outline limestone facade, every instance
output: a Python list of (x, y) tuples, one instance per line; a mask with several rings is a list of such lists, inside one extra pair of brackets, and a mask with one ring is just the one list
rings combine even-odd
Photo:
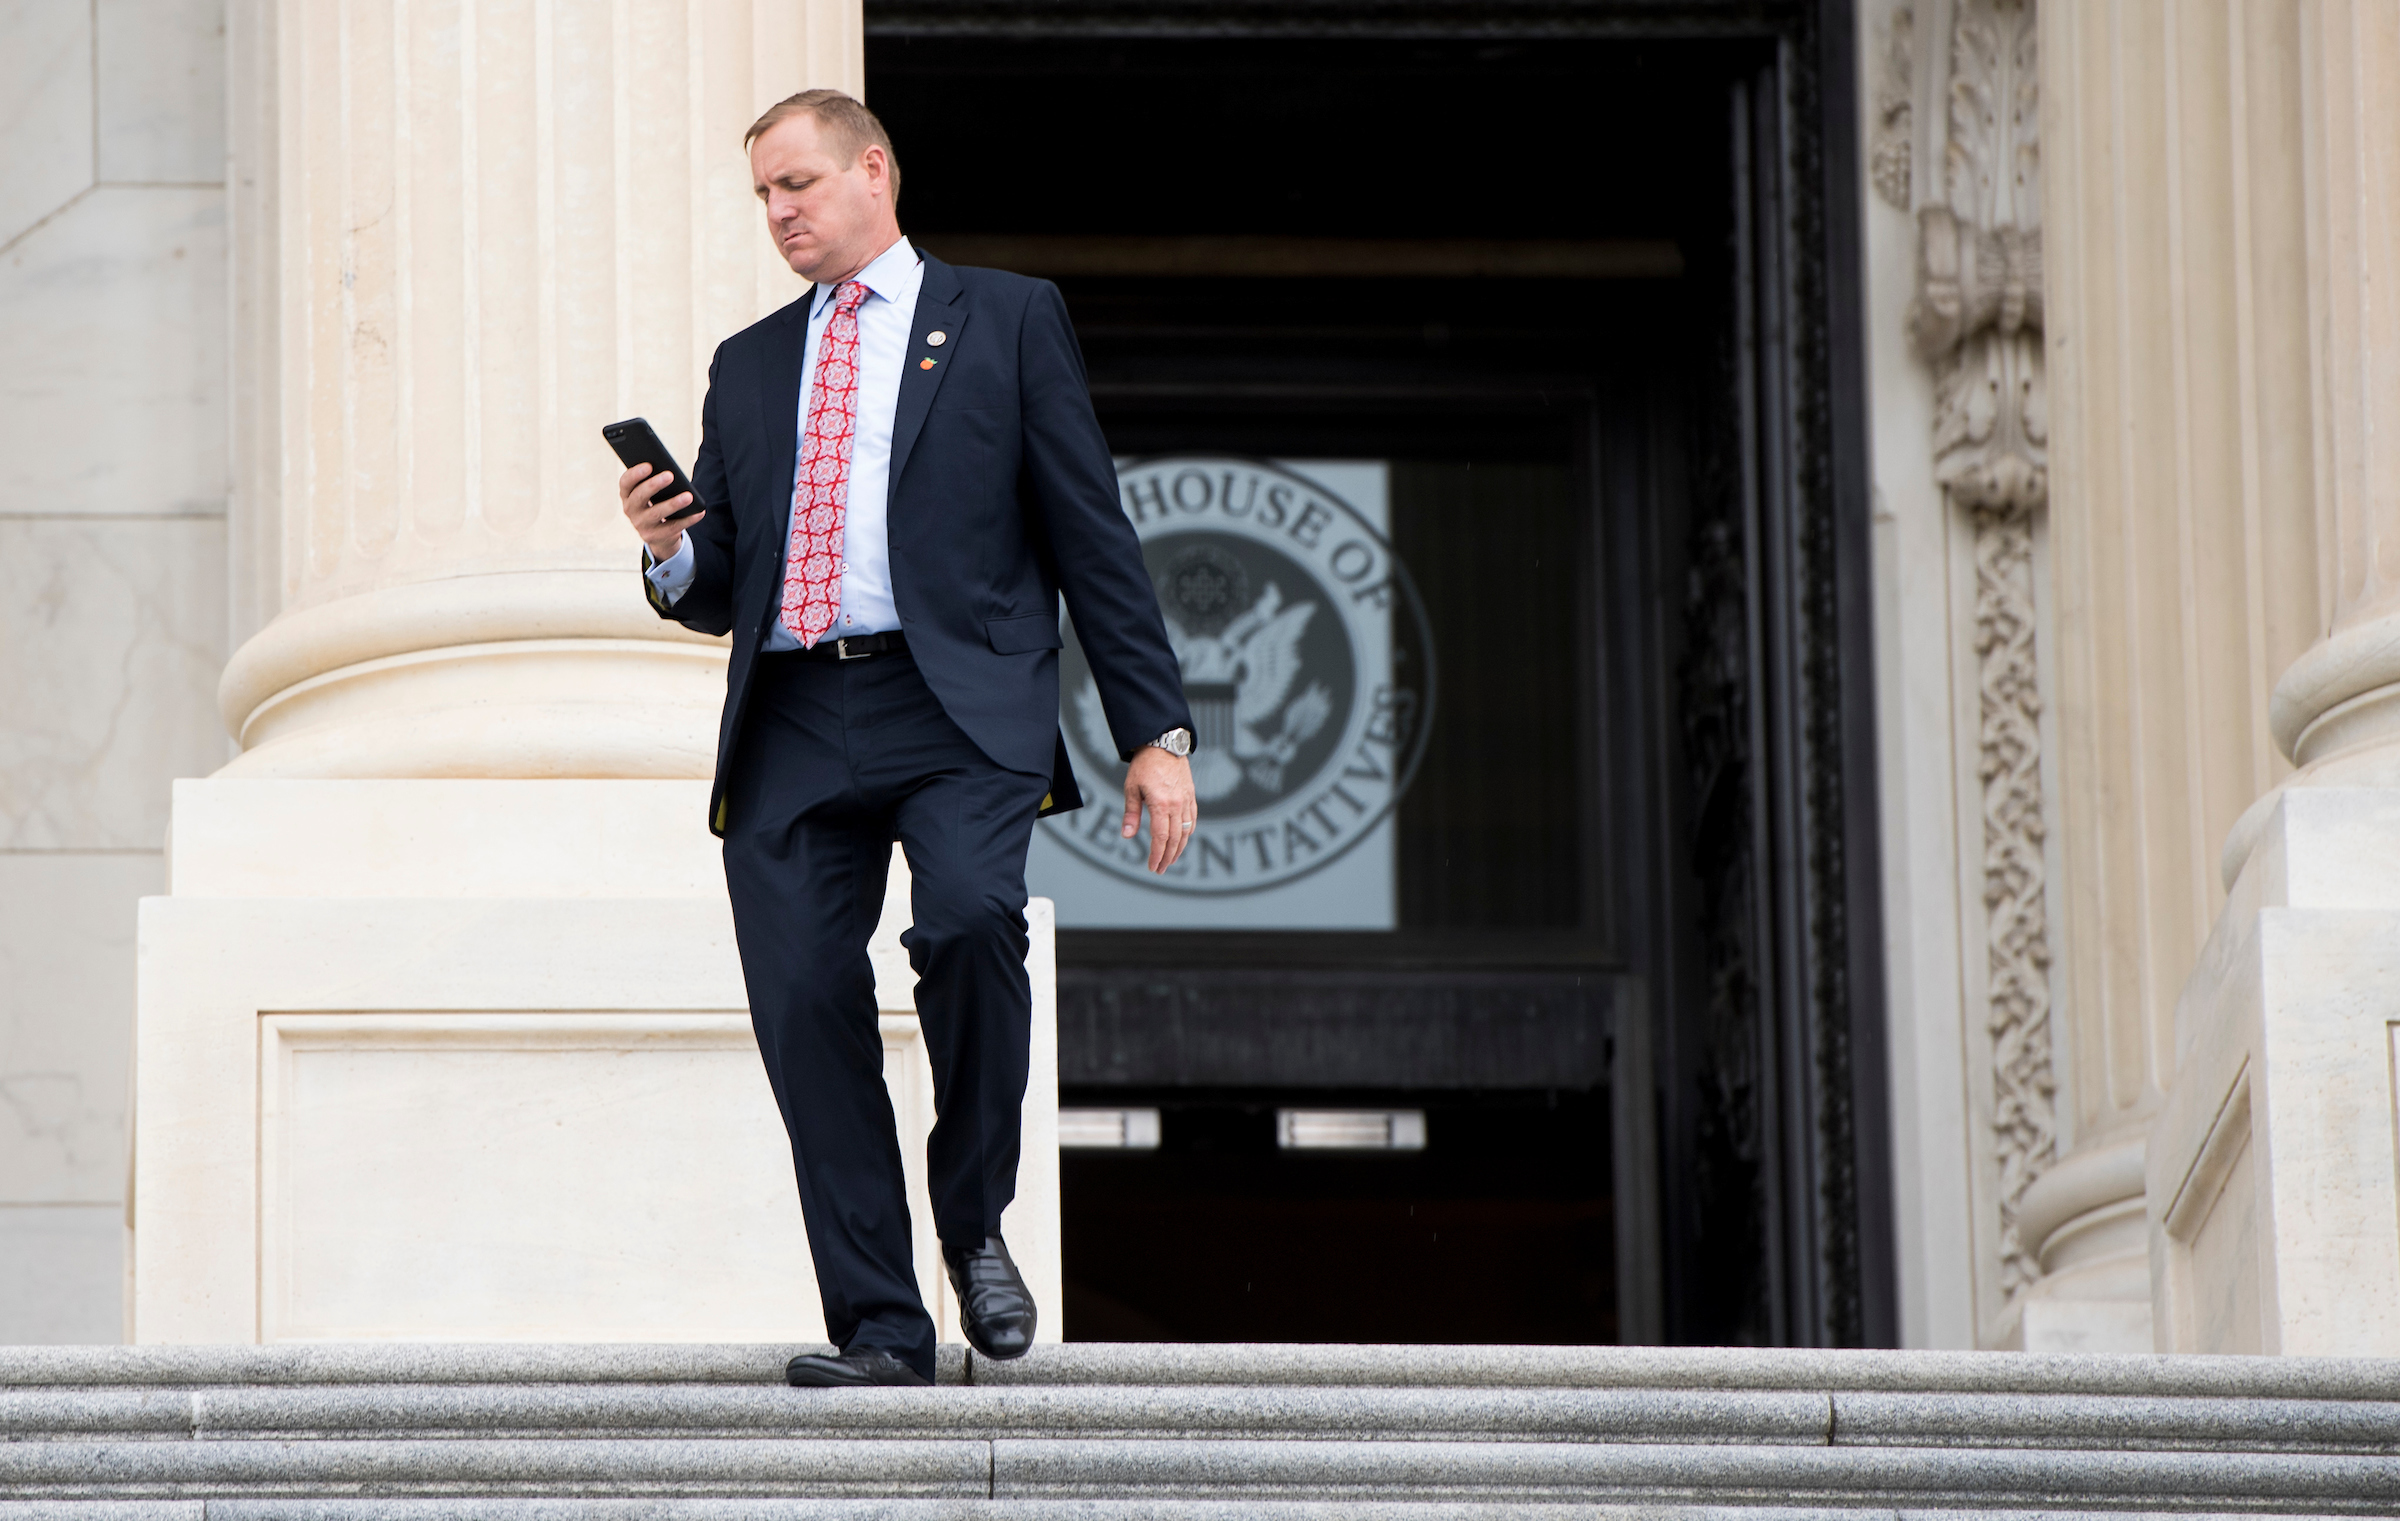
[[(2367, 1328), (2323, 1319), (2340, 1284), (2391, 1277), (2337, 1244), (2391, 1235), (2391, 1104), (2345, 1095), (2345, 1074), (2388, 1069), (2389, 1044), (2355, 952), (2387, 900), (2358, 843), (2390, 838), (2372, 791), (2277, 811), (2287, 788), (2391, 785), (2387, 611), (2377, 547), (2400, 413), (2389, 316), (2370, 293), (2391, 283), (2400, 177), (2390, 82), (2400, 51), (2389, 9), (2305, 0), (2092, 6), (1959, 0), (1883, 7), (1861, 41), (1872, 98), (1866, 167), (1885, 206), (1870, 205), (1885, 660), (1886, 778), (1894, 920), (1896, 1111), (1926, 1142), (1902, 1174), (1904, 1280), (1924, 1285), (1911, 1312), (1930, 1339), (2058, 1349), (2359, 1350)], [(1961, 1313), (1944, 1241), (1971, 1247), (1972, 1307)], [(1951, 544), (1948, 608), (1898, 590), (1927, 580)], [(1894, 274), (1912, 236), (1917, 267), (1903, 335)], [(1963, 1076), (1956, 1144), (1936, 1088)], [(1946, 904), (1924, 890), (1954, 861), (1958, 891)], [(1960, 1151), (1976, 1195), (1946, 1194)], [(2002, 164), (2022, 198), (2000, 198)]]
[[(2328, 1285), (2277, 1253), (2298, 1201), (2360, 1242), (2390, 1229), (2392, 1103), (2350, 1093), (2349, 1131), (2275, 1132), (2335, 1075), (2394, 1070), (2373, 945), (2393, 904), (2358, 842), (2392, 839), (2400, 749), (2393, 529), (2400, 524), (2400, 321), (2372, 293), (2400, 284), (2400, 14), (2376, 0), (1860, 0), (1859, 39), (1894, 1135), (1904, 1341), (1942, 1347), (2317, 1349)], [(645, 411), (670, 440), (691, 440), (712, 342), (798, 289), (759, 236), (732, 142), (758, 106), (802, 83), (861, 81), (859, 12), (840, 0), (683, 6), (274, 5), (267, 0), (109, 0), (15, 10), (0, 62), (0, 348), (12, 379), (0, 426), (28, 489), (0, 520), (0, 549), (24, 588), (0, 617), (0, 1339), (111, 1340), (122, 1320), (137, 898), (167, 894), (170, 779), (336, 790), (336, 839), (491, 782), (601, 786), (545, 813), (566, 837), (620, 828), (628, 788), (683, 788), (706, 773), (722, 651), (654, 620), (632, 590), (595, 421)], [(469, 1045), (536, 1011), (463, 988), (357, 1009), (302, 978), (289, 1049), (307, 1047), (313, 1017), (440, 1013)], [(231, 880), (256, 862), (199, 821), (240, 809), (201, 801), (175, 818), (178, 881)], [(702, 1051), (732, 1006), (650, 988), (659, 1039)], [(678, 860), (705, 846), (696, 813), (638, 848)], [(290, 881), (188, 895), (200, 901), (299, 902)], [(659, 894), (695, 926), (715, 912), (699, 890)], [(638, 70), (655, 112), (617, 109)]]
[[(2372, 441), (2382, 436), (2370, 267), (2400, 185), (2373, 149), (2391, 75), (2374, 70), (2385, 11), (2282, 0), (2212, 6), (1930, 0), (1868, 8), (1861, 34), (1871, 280), (1888, 851), (1898, 1145), (1911, 1340), (2067, 1350), (2187, 1345), (2162, 1319), (2158, 1126), (2196, 1101), (2176, 1097), (2194, 965), (2296, 759), (2331, 784), (2380, 781), (2374, 633), (2374, 577), (2337, 569), (2337, 524), (2371, 524)], [(1947, 601), (1915, 591), (1939, 575), (1947, 550)]]

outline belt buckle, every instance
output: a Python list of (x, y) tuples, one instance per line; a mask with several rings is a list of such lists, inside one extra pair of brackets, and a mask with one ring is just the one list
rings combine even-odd
[(837, 661), (845, 661), (868, 658), (871, 652), (863, 650), (854, 655), (848, 650), (848, 638), (837, 638)]

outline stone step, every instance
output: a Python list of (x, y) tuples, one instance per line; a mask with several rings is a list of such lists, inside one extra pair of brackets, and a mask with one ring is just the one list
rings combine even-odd
[(1502, 1504), (1514, 1514), (1848, 1515), (1926, 1510), (2020, 1513), (2400, 1514), (2400, 1362), (1663, 1349), (1067, 1345), (1003, 1365), (945, 1348), (942, 1388), (796, 1392), (779, 1382), (791, 1346), (398, 1346), (0, 1348), (0, 1516), (176, 1517), (691, 1516), (1435, 1516)]
[(878, 1391), (869, 1398), (816, 1398), (777, 1387), (646, 1385), (350, 1385), (0, 1391), (0, 1440), (137, 1438), (391, 1440), (455, 1438), (793, 1438), (907, 1440), (971, 1432), (976, 1439), (1076, 1437), (1122, 1439), (1202, 1435), (1222, 1439), (1448, 1438), (1517, 1441), (1909, 1447), (1932, 1445), (2050, 1450), (2241, 1450), (2382, 1455), (2400, 1452), (2400, 1406), (2366, 1401), (1847, 1391), (1461, 1389), (1257, 1387), (1013, 1386)]

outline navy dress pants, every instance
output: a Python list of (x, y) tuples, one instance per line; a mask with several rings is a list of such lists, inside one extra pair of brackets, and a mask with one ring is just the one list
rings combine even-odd
[(883, 1049), (867, 945), (882, 910), (892, 842), (903, 847), (913, 877), (913, 926), (903, 938), (919, 980), (915, 995), (938, 1107), (926, 1162), (936, 1228), (945, 1246), (980, 1246), (1014, 1196), (1031, 1029), (1024, 872), (1031, 831), (1050, 781), (997, 766), (949, 718), (906, 652), (841, 662), (761, 655), (729, 784), (723, 855), (757, 1042), (789, 1135), (829, 1338), (845, 1350), (884, 1349), (932, 1378), (935, 1330), (918, 1290), (896, 1123), (883, 1078)]

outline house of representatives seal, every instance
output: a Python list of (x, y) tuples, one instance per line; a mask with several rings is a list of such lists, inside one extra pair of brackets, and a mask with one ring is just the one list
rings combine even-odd
[(1129, 881), (1180, 893), (1237, 894), (1292, 881), (1342, 856), (1392, 810), (1414, 771), (1433, 712), (1431, 643), (1419, 601), (1385, 534), (1350, 504), (1294, 470), (1259, 461), (1197, 455), (1142, 459), (1119, 465), (1120, 501), (1138, 533), (1193, 713), (1200, 826), (1182, 861), (1162, 879), (1145, 871), (1147, 842), (1119, 836), (1124, 771), (1070, 619), (1062, 669), (1064, 731), (1090, 806), (1044, 826), (1076, 855)]

